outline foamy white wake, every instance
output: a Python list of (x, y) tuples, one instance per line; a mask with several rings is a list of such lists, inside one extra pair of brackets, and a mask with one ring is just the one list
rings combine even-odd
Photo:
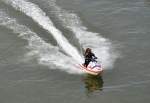
[[(113, 68), (114, 63), (116, 59), (117, 57), (118, 59), (118, 54), (114, 48), (114, 47), (111, 42), (107, 39), (101, 36), (100, 35), (99, 33), (95, 33), (88, 31), (88, 29), (84, 26), (83, 25), (80, 19), (77, 15), (73, 13), (69, 13), (68, 11), (64, 10), (58, 6), (56, 5), (55, 0), (48, 0), (50, 7), (52, 7), (53, 11), (57, 18), (61, 21), (62, 25), (75, 34), (79, 41), (82, 47), (85, 48), (89, 47), (93, 49), (93, 51), (99, 59), (101, 61), (102, 65), (105, 69), (108, 69)], [(52, 34), (57, 41), (60, 47), (70, 56), (79, 63), (83, 62), (83, 60), (81, 56), (76, 49), (76, 48), (71, 45), (68, 41), (62, 34), (53, 24), (49, 17), (47, 16), (46, 16), (45, 12), (41, 10), (38, 6), (26, 0), (3, 0), (5, 3), (10, 5), (16, 9), (24, 13), (28, 16), (30, 17), (41, 26), (46, 30)]]
[(59, 53), (59, 48), (51, 45), (47, 43), (35, 33), (33, 32), (27, 27), (18, 23), (15, 18), (11, 18), (2, 10), (0, 10), (0, 25), (12, 30), (14, 31), (12, 32), (19, 34), (19, 37), (28, 41), (28, 46), (27, 46), (30, 50), (30, 52), (24, 57), (31, 58), (34, 56), (37, 57), (38, 62), (45, 65), (49, 66), (52, 69), (58, 69), (63, 70), (67, 72), (77, 74), (81, 74), (82, 72), (81, 70), (76, 68), (74, 65), (75, 61), (71, 58), (67, 56), (60, 52)]
[(86, 27), (82, 25), (82, 23), (80, 19), (77, 15), (73, 13), (69, 13), (69, 12), (63, 9), (56, 5), (56, 0), (49, 0), (51, 1), (46, 1), (49, 2), (49, 6), (50, 6), (52, 10), (53, 8), (53, 12), (59, 20), (60, 20), (64, 27), (66, 27), (66, 28), (74, 33), (83, 47), (84, 48), (85, 48), (89, 47), (93, 49), (93, 51), (99, 59), (101, 62), (104, 68), (105, 69), (109, 69), (113, 68), (114, 63), (117, 58), (119, 57), (118, 53), (114, 48), (114, 47), (111, 42), (107, 39), (99, 35), (101, 34), (98, 33), (90, 32)]
[(62, 49), (70, 56), (79, 63), (83, 62), (83, 58), (82, 60), (81, 56), (76, 49), (76, 48), (71, 45), (68, 41), (62, 34), (53, 24), (49, 17), (47, 16), (46, 16), (45, 12), (41, 10), (38, 6), (39, 5), (37, 5), (26, 0), (3, 0), (5, 3), (10, 5), (15, 8), (15, 9), (20, 11), (24, 13), (28, 16), (30, 17), (42, 27), (53, 35), (53, 36), (57, 41), (57, 42)]

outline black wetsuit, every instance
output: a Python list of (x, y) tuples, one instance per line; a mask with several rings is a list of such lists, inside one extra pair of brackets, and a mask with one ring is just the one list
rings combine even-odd
[(92, 53), (87, 53), (87, 56), (85, 53), (85, 61), (84, 66), (87, 67), (88, 65), (92, 60), (97, 59), (97, 57)]

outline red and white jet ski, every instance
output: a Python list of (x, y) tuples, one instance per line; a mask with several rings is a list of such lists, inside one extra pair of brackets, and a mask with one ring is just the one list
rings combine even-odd
[(80, 69), (81, 69), (85, 72), (92, 75), (100, 75), (103, 71), (102, 66), (95, 61), (91, 61), (87, 67), (86, 68), (83, 64), (79, 64)]

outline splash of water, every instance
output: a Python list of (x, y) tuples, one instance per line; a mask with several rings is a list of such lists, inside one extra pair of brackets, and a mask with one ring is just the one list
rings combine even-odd
[(6, 3), (10, 5), (15, 8), (15, 9), (20, 11), (24, 13), (28, 16), (30, 17), (41, 26), (46, 30), (52, 34), (53, 36), (57, 41), (60, 47), (77, 62), (79, 63), (83, 62), (83, 61), (80, 54), (78, 52), (75, 47), (72, 46), (68, 41), (62, 34), (61, 31), (60, 31), (55, 27), (53, 23), (48, 16), (46, 16), (45, 12), (41, 10), (38, 6), (38, 5), (35, 4), (27, 1), (28, 0), (2, 0)]
[(31, 59), (34, 57), (32, 56), (37, 57), (38, 62), (42, 64), (46, 65), (52, 69), (60, 69), (60, 70), (68, 72), (69, 73), (80, 74), (84, 73), (79, 69), (78, 69), (74, 66), (74, 62), (76, 62), (71, 58), (67, 56), (60, 52), (58, 47), (52, 46), (52, 45), (47, 43), (35, 33), (32, 31), (27, 27), (18, 23), (15, 18), (10, 18), (9, 15), (4, 12), (5, 11), (0, 10), (0, 25), (12, 30), (15, 33), (19, 34), (19, 37), (28, 41), (28, 45), (27, 48), (30, 49), (30, 52), (25, 55), (25, 58), (30, 59)]
[(114, 64), (114, 63), (119, 56), (118, 50), (117, 52), (114, 48), (114, 47), (111, 42), (107, 39), (99, 35), (101, 34), (97, 33), (91, 32), (84, 26), (83, 26), (82, 22), (78, 16), (74, 13), (71, 13), (67, 11), (56, 5), (56, 0), (52, 0), (50, 1), (46, 1), (50, 4), (49, 5), (54, 12), (53, 12), (60, 21), (65, 28), (66, 26), (66, 28), (74, 33), (83, 47), (83, 48), (87, 48), (88, 47), (92, 48), (96, 55), (99, 59), (100, 60), (102, 65), (104, 68), (105, 69), (112, 69)]

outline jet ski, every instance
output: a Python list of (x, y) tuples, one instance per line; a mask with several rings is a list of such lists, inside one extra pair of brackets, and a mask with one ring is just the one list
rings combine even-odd
[(86, 68), (83, 64), (79, 64), (80, 69), (81, 69), (86, 73), (93, 75), (101, 75), (101, 74), (103, 71), (103, 69), (101, 65), (95, 60), (93, 60), (93, 62), (92, 60)]

